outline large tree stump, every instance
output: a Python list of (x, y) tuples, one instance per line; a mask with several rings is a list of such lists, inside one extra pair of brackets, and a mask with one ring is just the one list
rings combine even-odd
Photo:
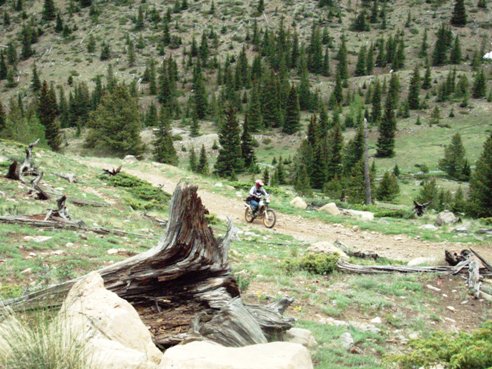
[[(242, 303), (239, 289), (228, 262), (228, 249), (237, 231), (230, 222), (226, 233), (223, 239), (216, 239), (204, 216), (208, 213), (197, 194), (197, 187), (189, 185), (178, 185), (173, 195), (170, 205), (170, 214), (166, 232), (156, 247), (136, 256), (99, 270), (107, 288), (128, 301), (136, 308), (145, 324), (149, 326), (155, 342), (161, 348), (168, 347), (190, 338), (207, 337), (224, 345), (237, 346), (266, 342), (268, 338), (281, 337), (284, 331), (292, 327), (292, 321), (282, 317), (282, 313), (293, 300), (283, 300), (279, 305), (262, 307), (258, 306), (248, 306)], [(23, 298), (7, 302), (11, 305), (27, 308), (42, 306), (59, 306), (76, 279), (29, 295)]]

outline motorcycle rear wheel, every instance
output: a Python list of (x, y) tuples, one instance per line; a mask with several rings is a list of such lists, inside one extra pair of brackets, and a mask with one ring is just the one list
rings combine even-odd
[(270, 209), (267, 209), (264, 214), (263, 221), (264, 226), (268, 228), (272, 228), (275, 226), (276, 222), (276, 215), (274, 211)]

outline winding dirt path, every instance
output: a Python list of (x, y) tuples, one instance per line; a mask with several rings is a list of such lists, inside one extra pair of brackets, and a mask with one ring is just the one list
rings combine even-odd
[[(244, 205), (242, 200), (227, 197), (201, 189), (197, 192), (211, 213), (221, 218), (230, 217), (234, 223), (244, 229), (260, 229), (276, 233), (287, 234), (302, 242), (311, 243), (322, 241), (332, 241), (339, 240), (355, 250), (372, 251), (388, 258), (407, 261), (419, 257), (427, 257), (444, 258), (444, 249), (459, 250), (468, 246), (458, 243), (443, 242), (437, 243), (411, 238), (405, 235), (387, 235), (372, 231), (363, 231), (358, 228), (339, 224), (325, 222), (277, 212), (277, 223), (274, 229), (269, 230), (265, 228), (257, 221), (251, 225), (244, 223)], [(147, 181), (155, 185), (161, 185), (166, 192), (172, 193), (179, 180), (165, 176), (163, 172), (164, 166), (158, 170), (149, 163), (143, 163), (142, 168), (135, 168), (123, 167), (123, 171)], [(88, 166), (99, 168), (108, 168), (112, 166), (100, 158), (77, 158)], [(485, 245), (477, 245), (473, 248), (487, 259), (492, 261), (492, 242)]]

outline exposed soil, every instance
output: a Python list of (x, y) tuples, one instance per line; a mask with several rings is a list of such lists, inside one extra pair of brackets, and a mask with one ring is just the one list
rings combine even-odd
[[(302, 242), (311, 243), (322, 241), (332, 241), (339, 240), (355, 250), (368, 251), (373, 251), (386, 258), (406, 261), (420, 257), (428, 257), (443, 258), (445, 249), (462, 249), (460, 243), (442, 242), (438, 243), (415, 239), (409, 237), (405, 235), (386, 235), (371, 231), (364, 231), (354, 227), (320, 221), (313, 219), (307, 219), (300, 216), (278, 213), (275, 228), (267, 231), (285, 234), (289, 235)], [(221, 218), (229, 217), (237, 224), (241, 224), (245, 227), (260, 227), (265, 230), (260, 224), (246, 225), (244, 219), (244, 204), (242, 199), (233, 199), (201, 189), (198, 192), (201, 197), (205, 206), (209, 209), (211, 213)], [(123, 171), (147, 181), (155, 185), (161, 185), (166, 192), (172, 193), (180, 179), (167, 177), (156, 170), (151, 171), (146, 168), (139, 169), (123, 167)], [(492, 245), (475, 245), (474, 249), (487, 259), (492, 260)], [(81, 159), (85, 164), (98, 168), (106, 168), (110, 166), (101, 159)]]

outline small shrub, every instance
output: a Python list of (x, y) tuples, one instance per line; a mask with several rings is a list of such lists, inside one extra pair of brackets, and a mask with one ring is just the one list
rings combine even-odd
[(408, 219), (412, 218), (413, 214), (413, 212), (409, 210), (399, 209), (380, 209), (375, 212), (375, 217), (379, 217), (381, 218), (385, 217), (394, 218)]
[(479, 329), (471, 333), (462, 332), (458, 334), (453, 334), (438, 332), (432, 334), (427, 338), (412, 340), (409, 344), (412, 350), (409, 353), (397, 355), (392, 355), (387, 357), (388, 362), (399, 362), (401, 369), (409, 369), (419, 367), (429, 367), (439, 364), (451, 369), (484, 369), (492, 367), (492, 321), (488, 321)]
[(315, 253), (308, 253), (303, 256), (299, 258), (287, 260), (284, 265), (285, 269), (289, 272), (295, 272), (293, 271), (303, 270), (313, 274), (324, 275), (333, 273), (336, 269), (336, 265), (339, 259), (339, 255), (335, 254)]
[(125, 173), (119, 173), (117, 176), (111, 176), (103, 175), (99, 178), (106, 180), (111, 186), (125, 188), (131, 196), (124, 199), (133, 209), (138, 210), (142, 209), (145, 210), (162, 208), (166, 205), (170, 198), (170, 196), (158, 188), (143, 180)]

